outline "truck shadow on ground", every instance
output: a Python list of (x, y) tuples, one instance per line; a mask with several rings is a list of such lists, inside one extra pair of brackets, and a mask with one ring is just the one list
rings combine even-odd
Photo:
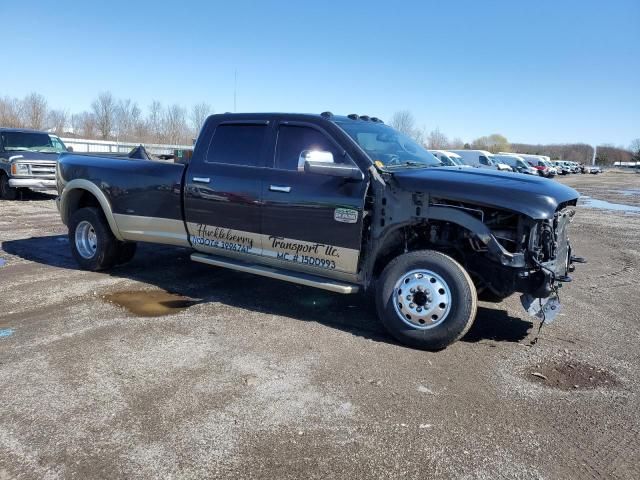
[[(208, 266), (190, 261), (190, 251), (182, 248), (143, 244), (139, 244), (136, 256), (129, 264), (116, 267), (102, 274), (120, 278), (124, 278), (151, 285), (168, 292), (196, 299), (200, 302), (217, 302), (234, 307), (274, 315), (316, 322), (372, 340), (396, 344), (378, 320), (371, 297), (367, 295), (342, 295), (249, 274)], [(59, 268), (77, 270), (77, 265), (71, 255), (66, 234), (8, 241), (2, 242), (2, 251), (27, 260)], [(491, 340), (497, 342), (518, 342), (527, 337), (533, 323), (509, 315), (505, 310), (480, 306), (474, 325), (462, 340), (468, 342)]]
[(57, 197), (57, 193), (50, 193), (47, 191), (35, 191), (28, 189), (20, 189), (17, 194), (16, 201), (43, 201), (52, 200)]

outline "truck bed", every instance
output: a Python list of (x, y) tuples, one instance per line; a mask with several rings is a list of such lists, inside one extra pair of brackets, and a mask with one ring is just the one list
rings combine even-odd
[(115, 215), (124, 215), (170, 219), (182, 222), (182, 183), (185, 170), (185, 165), (166, 162), (134, 159), (93, 154), (89, 155), (66, 153), (60, 156), (58, 164), (58, 189), (60, 194), (66, 184), (75, 180), (82, 180), (92, 182), (103, 192), (110, 204)]

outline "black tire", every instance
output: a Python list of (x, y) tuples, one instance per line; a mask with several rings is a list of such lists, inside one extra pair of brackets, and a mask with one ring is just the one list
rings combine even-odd
[[(389, 333), (404, 345), (426, 350), (441, 350), (460, 338), (469, 330), (475, 318), (477, 309), (477, 296), (475, 287), (469, 275), (460, 264), (450, 257), (439, 252), (428, 250), (421, 250), (401, 255), (389, 263), (379, 279), (376, 299), (378, 315)], [(448, 306), (443, 302), (438, 305), (449, 310), (445, 312), (439, 310), (434, 312), (442, 315), (431, 325), (428, 319), (424, 325), (418, 325), (416, 317), (407, 316), (414, 320), (405, 320), (405, 316), (400, 317), (401, 304), (410, 292), (402, 292), (401, 284), (397, 293), (395, 284), (405, 281), (409, 278), (421, 278), (422, 273), (407, 275), (415, 271), (431, 273), (440, 278), (435, 282), (436, 278), (427, 274), (424, 280), (414, 280), (425, 283), (427, 290), (433, 285), (446, 287), (449, 291), (446, 297), (450, 300)], [(424, 312), (432, 313), (428, 302), (424, 308)], [(436, 291), (431, 291), (429, 295), (436, 295)], [(414, 310), (407, 312), (416, 314)]]
[[(93, 271), (98, 271), (108, 269), (114, 266), (117, 262), (119, 258), (119, 242), (114, 236), (102, 211), (93, 207), (87, 207), (76, 210), (72, 215), (69, 224), (69, 241), (73, 256), (82, 269)], [(88, 256), (88, 252), (89, 248), (82, 248), (76, 241), (76, 233), (79, 228), (84, 229), (88, 224), (95, 237), (95, 245), (92, 256)]]
[(134, 258), (137, 248), (137, 244), (134, 242), (119, 242), (119, 247), (117, 265), (125, 264), (129, 262)]
[(18, 189), (14, 188), (9, 185), (9, 177), (5, 174), (0, 174), (0, 198), (7, 200), (15, 200), (17, 197)]

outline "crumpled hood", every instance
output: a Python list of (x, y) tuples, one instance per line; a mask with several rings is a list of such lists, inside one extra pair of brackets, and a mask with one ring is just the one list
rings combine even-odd
[(470, 203), (518, 212), (534, 219), (545, 219), (552, 218), (558, 206), (562, 203), (577, 199), (580, 195), (577, 191), (554, 180), (530, 175), (476, 168), (434, 167), (423, 169), (407, 169), (393, 172), (393, 176), (400, 188), (409, 191), (423, 192), (432, 197)]
[[(59, 153), (46, 153), (42, 152), (22, 151), (7, 151), (2, 154), (2, 156), (8, 159), (13, 157), (12, 161), (44, 161), (57, 162)], [(23, 158), (13, 158), (14, 157), (21, 157)]]

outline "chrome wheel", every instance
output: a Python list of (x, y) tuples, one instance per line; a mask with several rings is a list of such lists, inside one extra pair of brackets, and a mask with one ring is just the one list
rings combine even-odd
[(452, 299), (450, 288), (441, 276), (429, 270), (413, 270), (403, 275), (396, 283), (394, 289), (394, 305), (396, 313), (405, 323), (414, 328), (425, 329), (436, 327), (444, 321), (449, 313)]
[(78, 252), (84, 259), (90, 259), (95, 256), (97, 249), (97, 236), (94, 228), (92, 224), (85, 220), (78, 224), (75, 231), (75, 245)]

